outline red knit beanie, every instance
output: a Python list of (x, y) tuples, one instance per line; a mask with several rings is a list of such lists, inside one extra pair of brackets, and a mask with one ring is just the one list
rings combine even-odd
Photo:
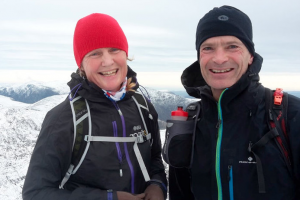
[(128, 55), (128, 45), (126, 37), (123, 31), (116, 20), (110, 16), (105, 14), (98, 13), (94, 13), (87, 16), (79, 20), (77, 23), (74, 34), (73, 45), (75, 59), (78, 66), (80, 68), (82, 60), (87, 53), (95, 49), (102, 48), (109, 48), (107, 47), (117, 48), (126, 52), (127, 57)]

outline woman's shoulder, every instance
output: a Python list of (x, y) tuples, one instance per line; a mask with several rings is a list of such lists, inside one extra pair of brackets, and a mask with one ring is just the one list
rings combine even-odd
[(71, 121), (73, 120), (71, 108), (70, 102), (68, 98), (65, 99), (65, 100), (57, 105), (47, 112), (43, 124), (43, 126), (50, 126), (57, 123), (64, 123), (67, 121)]
[(44, 119), (40, 132), (38, 141), (40, 144), (47, 143), (47, 145), (52, 145), (57, 147), (60, 148), (64, 146), (68, 147), (67, 143), (68, 145), (73, 139), (73, 131), (74, 133), (73, 118), (71, 108), (68, 97), (66, 100), (65, 100), (50, 110), (49, 110)]

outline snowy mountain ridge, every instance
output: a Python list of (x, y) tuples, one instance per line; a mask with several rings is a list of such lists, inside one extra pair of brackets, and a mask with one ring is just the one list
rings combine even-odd
[[(70, 90), (66, 83), (60, 82), (41, 83), (35, 82), (30, 83), (18, 84), (6, 87), (0, 87), (0, 95), (6, 96), (11, 98), (16, 101), (19, 101), (25, 103), (34, 103), (42, 99), (55, 95), (65, 95), (69, 94)], [(152, 102), (158, 113), (160, 120), (165, 121), (170, 117), (170, 113), (180, 105), (184, 107), (196, 99), (189, 99), (173, 94), (156, 90), (150, 88), (146, 88), (146, 91), (142, 89), (143, 93), (147, 96), (147, 92), (150, 96), (151, 102)]]
[(42, 99), (50, 96), (68, 93), (69, 90), (66, 84), (50, 82), (51, 83), (43, 83), (34, 82), (30, 83), (16, 84), (11, 86), (5, 87), (0, 87), (0, 95), (10, 97), (16, 101), (18, 101), (26, 103), (34, 103)]

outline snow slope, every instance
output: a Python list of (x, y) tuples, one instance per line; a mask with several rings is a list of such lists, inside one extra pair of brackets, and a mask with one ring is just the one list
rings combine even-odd
[(49, 97), (33, 104), (27, 104), (13, 101), (6, 97), (0, 96), (0, 128), (1, 132), (0, 137), (0, 172), (1, 170), (0, 179), (0, 199), (5, 200), (21, 200), (21, 192), (24, 180), (32, 151), (36, 141), (39, 132), (41, 128), (41, 125), (47, 111), (65, 99), (67, 95), (58, 95)]

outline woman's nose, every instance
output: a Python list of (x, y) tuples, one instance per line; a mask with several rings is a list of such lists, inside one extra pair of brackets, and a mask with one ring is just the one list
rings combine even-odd
[(113, 57), (110, 53), (106, 52), (104, 53), (103, 54), (101, 64), (101, 66), (106, 67), (112, 65), (114, 62)]

